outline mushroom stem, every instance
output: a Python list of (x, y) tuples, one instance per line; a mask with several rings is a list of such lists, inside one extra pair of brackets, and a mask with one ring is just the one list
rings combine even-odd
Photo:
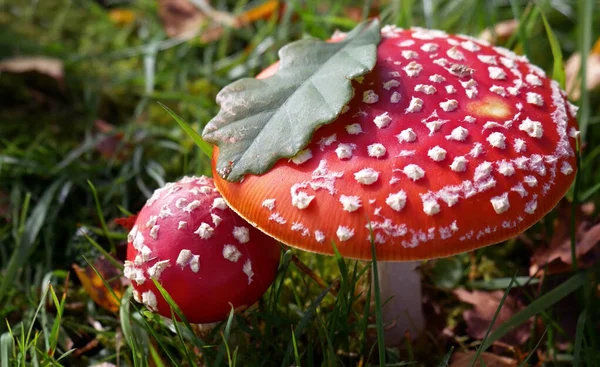
[(411, 338), (415, 338), (420, 335), (424, 328), (425, 323), (422, 306), (421, 287), (421, 282), (420, 275), (417, 269), (420, 263), (419, 261), (403, 262), (384, 262), (382, 261), (378, 263), (378, 270), (379, 282), (383, 321), (386, 326), (385, 341), (387, 345), (397, 345), (403, 341), (406, 330), (410, 331)]

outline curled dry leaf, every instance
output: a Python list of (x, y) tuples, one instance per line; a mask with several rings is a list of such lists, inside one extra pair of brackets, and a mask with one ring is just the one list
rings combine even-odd
[[(468, 335), (475, 339), (483, 339), (487, 330), (504, 294), (502, 290), (492, 292), (476, 291), (471, 292), (461, 288), (452, 292), (457, 296), (460, 301), (474, 305), (472, 309), (468, 310), (463, 313), (463, 317), (467, 325), (467, 331)], [(509, 294), (504, 302), (494, 325), (492, 331), (510, 318), (523, 307), (523, 304), (513, 296)], [(524, 343), (530, 336), (530, 320), (513, 330), (499, 340), (512, 345), (516, 345)]]
[(508, 40), (517, 30), (519, 25), (518, 21), (514, 19), (503, 21), (498, 23), (493, 26), (493, 31), (489, 28), (484, 29), (479, 35), (478, 37), (483, 40), (494, 44), (498, 43), (502, 43)]
[[(119, 308), (120, 302), (124, 289), (121, 279), (121, 272), (112, 265), (105, 257), (101, 256), (94, 261), (93, 266), (102, 277), (100, 278), (91, 266), (87, 265), (85, 267), (81, 267), (76, 264), (71, 265), (75, 272), (86, 292), (95, 303), (107, 310), (113, 312), (117, 312)], [(102, 278), (110, 285), (114, 293), (118, 298), (117, 300), (105, 286)]]
[[(574, 53), (568, 60), (565, 65), (566, 87), (570, 98), (577, 101), (581, 96), (581, 80), (579, 76), (581, 63), (581, 53)], [(586, 84), (587, 90), (593, 90), (600, 89), (600, 39), (598, 39), (587, 57), (587, 63)]]
[(165, 32), (170, 37), (178, 37), (188, 33), (195, 33), (199, 31), (206, 18), (197, 7), (187, 0), (158, 0), (158, 14), (162, 21)]
[(35, 72), (46, 75), (57, 80), (62, 80), (64, 76), (64, 68), (63, 63), (61, 60), (54, 58), (42, 56), (20, 56), (2, 60), (0, 63), (0, 72), (18, 73)]
[(453, 354), (453, 358), (450, 367), (472, 367), (470, 366), (481, 367), (485, 366), (488, 367), (515, 367), (518, 365), (518, 361), (512, 358), (500, 356), (487, 352), (481, 353), (479, 358), (477, 362), (473, 365), (472, 360), (475, 356), (477, 352), (471, 351), (467, 352), (458, 352)]
[[(551, 274), (570, 271), (572, 268), (571, 242), (568, 230), (563, 230), (560, 232), (556, 233), (549, 247), (540, 248), (533, 254), (529, 271), (530, 275), (534, 275), (543, 267), (548, 264), (548, 273)], [(600, 258), (600, 252), (600, 223), (594, 224), (587, 220), (583, 220), (578, 227), (576, 235), (576, 245), (575, 252), (579, 267), (587, 267), (594, 263), (594, 258)], [(563, 222), (562, 227), (569, 228)]]

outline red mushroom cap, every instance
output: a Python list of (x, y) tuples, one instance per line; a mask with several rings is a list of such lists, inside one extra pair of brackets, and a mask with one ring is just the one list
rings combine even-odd
[[(527, 229), (555, 206), (575, 179), (576, 107), (567, 102), (565, 92), (538, 67), (531, 65), (525, 57), (470, 37), (417, 28), (405, 30), (387, 26), (382, 29), (382, 40), (378, 47), (378, 61), (373, 71), (353, 83), (355, 96), (334, 122), (317, 130), (307, 148), (291, 160), (281, 159), (267, 174), (247, 175), (241, 183), (225, 181), (214, 172), (216, 186), (233, 209), (261, 230), (287, 244), (309, 251), (331, 254), (333, 240), (344, 257), (366, 259), (371, 257), (370, 238), (371, 228), (379, 260), (414, 260), (447, 256), (506, 240)], [(213, 161), (219, 156), (215, 148)]]
[(216, 189), (211, 178), (203, 177), (186, 177), (175, 183), (170, 183), (156, 191), (139, 213), (134, 227), (128, 235), (128, 248), (124, 274), (133, 283), (135, 299), (165, 317), (171, 317), (170, 308), (150, 278), (158, 280), (180, 308), (190, 323), (218, 322), (226, 318), (232, 306), (236, 309), (251, 305), (261, 297), (275, 278), (280, 256), (280, 246), (276, 241), (249, 225), (229, 208)]

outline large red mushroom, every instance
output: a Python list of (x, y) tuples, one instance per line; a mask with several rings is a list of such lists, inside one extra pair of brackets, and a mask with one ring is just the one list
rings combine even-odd
[[(382, 39), (377, 49), (377, 62), (373, 71), (353, 82), (354, 96), (334, 122), (318, 128), (307, 147), (291, 159), (281, 159), (265, 174), (247, 174), (241, 182), (229, 182), (214, 171), (215, 184), (232, 209), (266, 233), (288, 245), (312, 252), (332, 254), (332, 240), (345, 258), (371, 259), (371, 242), (375, 244), (377, 258), (388, 263), (380, 263), (383, 299), (393, 296), (398, 311), (391, 316), (398, 320), (393, 338), (399, 339), (406, 329), (419, 330), (423, 323), (420, 301), (420, 283), (414, 277), (414, 261), (453, 255), (503, 241), (525, 231), (556, 205), (569, 188), (575, 177), (576, 108), (567, 101), (565, 92), (538, 67), (510, 51), (467, 36), (448, 34), (442, 31), (417, 28), (406, 30), (387, 25), (382, 30)], [(218, 146), (212, 155), (215, 163), (220, 155)], [(208, 123), (205, 134), (219, 127)]]
[(124, 274), (132, 282), (134, 299), (163, 316), (171, 317), (170, 307), (155, 286), (152, 279), (157, 280), (173, 299), (190, 323), (209, 323), (224, 320), (233, 308), (237, 310), (250, 306), (262, 296), (275, 278), (280, 258), (280, 246), (276, 241), (248, 224), (230, 209), (216, 189), (211, 178), (203, 177), (185, 177), (177, 182), (168, 184), (156, 191), (139, 213), (135, 224), (128, 236), (128, 248)]

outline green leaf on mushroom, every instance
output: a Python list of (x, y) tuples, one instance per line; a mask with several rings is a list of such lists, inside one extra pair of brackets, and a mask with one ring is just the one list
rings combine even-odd
[(246, 78), (236, 81), (222, 89), (217, 96), (217, 102), (221, 107), (219, 113), (206, 125), (202, 136), (204, 140), (219, 147), (219, 156), (215, 166), (219, 175), (229, 181), (240, 181), (245, 174), (260, 174), (267, 171), (281, 158), (294, 156), (307, 146), (315, 130), (321, 126), (334, 121), (353, 96), (352, 80), (368, 73), (374, 68), (377, 57), (377, 46), (381, 40), (379, 21), (358, 24), (342, 41), (329, 43), (316, 39), (305, 39), (291, 43), (279, 50), (280, 68), (272, 77), (261, 80)]

